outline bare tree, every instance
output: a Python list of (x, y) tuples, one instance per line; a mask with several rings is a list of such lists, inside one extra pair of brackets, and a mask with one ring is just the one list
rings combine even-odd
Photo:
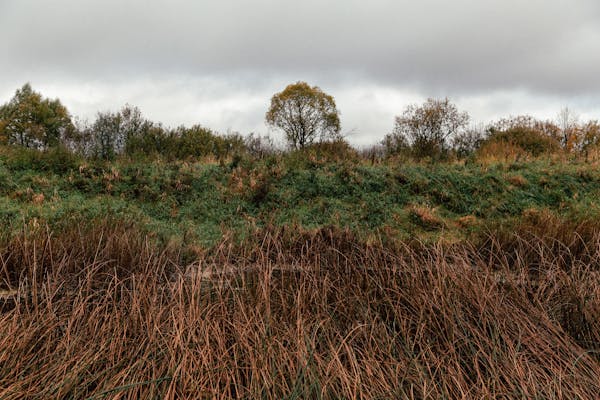
[(402, 115), (396, 117), (394, 130), (391, 136), (397, 138), (396, 142), (402, 142), (401, 138), (405, 138), (411, 144), (414, 155), (418, 157), (440, 157), (447, 148), (447, 141), (453, 136), (464, 130), (470, 119), (467, 112), (460, 112), (454, 104), (447, 98), (441, 100), (429, 98), (422, 106), (414, 105), (408, 106)]
[(569, 107), (565, 107), (561, 109), (558, 115), (558, 125), (561, 131), (561, 145), (567, 150), (573, 150), (577, 144), (578, 141), (579, 131), (578, 127), (579, 123), (579, 119), (578, 115), (573, 112)]
[(463, 158), (470, 156), (479, 148), (485, 137), (485, 126), (482, 124), (474, 125), (465, 130), (463, 130), (452, 137), (452, 147), (458, 157)]

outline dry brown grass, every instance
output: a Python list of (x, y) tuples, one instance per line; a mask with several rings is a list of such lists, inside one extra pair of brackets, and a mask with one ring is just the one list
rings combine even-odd
[(596, 398), (600, 388), (600, 280), (600, 234), (594, 226), (556, 228), (543, 237), (526, 225), (516, 235), (491, 235), (480, 245), (427, 246), (377, 241), (365, 245), (350, 232), (327, 228), (309, 232), (292, 229), (265, 229), (241, 245), (227, 240), (184, 271), (174, 249), (158, 250), (133, 228), (108, 222), (54, 234), (40, 228), (6, 240), (0, 251), (0, 289), (19, 292), (10, 299), (0, 299), (0, 399), (97, 398), (369, 398)]
[(469, 228), (477, 226), (479, 222), (477, 218), (473, 215), (467, 215), (465, 216), (459, 217), (456, 221), (456, 223), (459, 227), (464, 228)]
[(413, 222), (425, 229), (432, 229), (430, 230), (438, 229), (444, 227), (445, 223), (439, 216), (435, 207), (431, 207), (427, 205), (413, 205), (408, 208), (409, 214)]
[(512, 162), (525, 159), (528, 157), (527, 152), (515, 144), (503, 142), (488, 142), (477, 151), (477, 157), (478, 161), (484, 164), (490, 164), (506, 162)]
[(522, 187), (527, 185), (528, 183), (527, 179), (522, 176), (523, 175), (513, 175), (509, 176), (506, 178), (509, 183), (517, 187)]

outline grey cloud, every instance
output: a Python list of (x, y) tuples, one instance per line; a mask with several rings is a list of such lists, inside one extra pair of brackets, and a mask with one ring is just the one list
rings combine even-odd
[(297, 2), (277, 0), (133, 1), (71, 1), (59, 0), (48, 2), (23, 0), (3, 2), (0, 23), (3, 36), (8, 38), (8, 54), (1, 68), (5, 69), (70, 75), (75, 69), (79, 75), (104, 77), (171, 72), (177, 74), (226, 74), (244, 71), (258, 71), (265, 74), (302, 73), (331, 78), (344, 70), (376, 82), (398, 86), (415, 86), (426, 90), (479, 91), (510, 87), (524, 87), (543, 92), (583, 93), (600, 89), (600, 80), (592, 78), (600, 66), (597, 37), (600, 31), (600, 18), (596, 1), (529, 0), (479, 1), (474, 0), (440, 1), (427, 0), (416, 2), (381, 0), (363, 1), (351, 0), (327, 2), (312, 0)]
[(522, 112), (537, 111), (545, 115), (558, 104), (580, 104), (586, 116), (600, 108), (600, 78), (600, 3), (596, 0), (422, 0), (418, 1), (386, 0), (291, 1), (287, 0), (103, 0), (1, 0), (0, 5), (0, 77), (0, 95), (7, 97), (26, 80), (62, 98), (88, 117), (94, 107), (117, 107), (126, 101), (144, 107), (150, 115), (171, 123), (203, 120), (219, 129), (260, 130), (269, 96), (291, 81), (308, 80), (334, 95), (341, 107), (344, 126), (349, 132), (355, 129), (367, 138), (373, 131), (381, 135), (405, 104), (430, 96), (449, 96), (475, 108), (478, 119), (513, 111), (516, 104), (524, 107)]

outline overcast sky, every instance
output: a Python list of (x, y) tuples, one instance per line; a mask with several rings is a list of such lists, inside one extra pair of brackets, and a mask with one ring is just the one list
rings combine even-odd
[(139, 106), (146, 117), (170, 126), (199, 123), (219, 131), (269, 133), (263, 119), (271, 96), (289, 84), (302, 79), (334, 96), (341, 114), (343, 132), (353, 144), (375, 143), (393, 128), (394, 117), (409, 104), (423, 101), (428, 97), (449, 97), (462, 109), (468, 111), (476, 123), (514, 114), (531, 114), (540, 118), (554, 118), (562, 106), (568, 106), (585, 119), (600, 119), (600, 1), (596, 0), (293, 0), (0, 0), (0, 102), (8, 101), (18, 87), (27, 82), (47, 97), (59, 97), (73, 115), (92, 120), (97, 111), (116, 110), (126, 103)]

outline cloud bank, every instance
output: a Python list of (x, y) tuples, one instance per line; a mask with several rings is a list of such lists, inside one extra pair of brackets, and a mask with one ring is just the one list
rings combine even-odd
[(3, 42), (0, 63), (0, 95), (5, 102), (19, 86), (28, 81), (45, 95), (61, 98), (72, 112), (91, 119), (96, 111), (117, 108), (126, 102), (140, 106), (147, 116), (171, 124), (199, 122), (219, 130), (266, 131), (263, 120), (270, 96), (290, 83), (301, 79), (320, 86), (335, 97), (342, 114), (343, 128), (355, 143), (371, 143), (390, 130), (395, 116), (408, 104), (430, 97), (448, 96), (480, 121), (513, 113), (530, 113), (552, 118), (564, 104), (579, 111), (585, 117), (600, 119), (600, 3), (592, 0), (511, 0), (497, 1), (455, 0), (425, 0), (416, 2), (386, 0), (356, 1), (220, 0), (185, 1), (181, 0), (86, 1), (58, 0), (44, 2), (29, 0), (5, 0), (0, 3), (0, 33)]

